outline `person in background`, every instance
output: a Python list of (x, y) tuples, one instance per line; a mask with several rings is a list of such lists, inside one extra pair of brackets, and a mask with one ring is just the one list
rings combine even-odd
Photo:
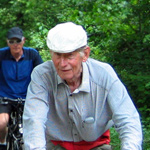
[(90, 48), (88, 45), (87, 34), (82, 26), (69, 22), (65, 22), (57, 25), (50, 30), (47, 37), (47, 45), (50, 50), (52, 60), (45, 62), (34, 69), (31, 75), (31, 81), (28, 88), (23, 117), (23, 134), (25, 150), (70, 150), (111, 150), (109, 129), (114, 125), (117, 132), (119, 133), (121, 142), (121, 150), (141, 150), (142, 136), (141, 124), (139, 115), (125, 87), (118, 77), (113, 68), (109, 64), (89, 58), (90, 52)]
[[(25, 99), (28, 85), (31, 79), (30, 75), (34, 67), (42, 63), (43, 62), (41, 57), (36, 49), (31, 48), (27, 47), (23, 47), (23, 46), (25, 42), (25, 38), (23, 35), (23, 30), (18, 27), (13, 27), (8, 31), (7, 36), (7, 41), (8, 47), (1, 48), (0, 51), (0, 97), (17, 98), (21, 98)], [(6, 105), (0, 104), (0, 150), (5, 150), (6, 148), (6, 142), (7, 126), (9, 119), (9, 115), (12, 109), (11, 105)]]

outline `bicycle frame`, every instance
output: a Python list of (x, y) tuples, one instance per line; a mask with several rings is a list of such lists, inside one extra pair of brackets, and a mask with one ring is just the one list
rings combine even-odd
[(12, 99), (4, 97), (5, 98), (0, 98), (0, 103), (3, 104), (11, 104), (12, 106), (12, 112), (11, 112), (9, 121), (8, 126), (7, 145), (7, 150), (23, 150), (23, 140), (22, 136), (23, 132), (22, 125), (22, 118), (24, 103), (25, 100), (23, 99)]

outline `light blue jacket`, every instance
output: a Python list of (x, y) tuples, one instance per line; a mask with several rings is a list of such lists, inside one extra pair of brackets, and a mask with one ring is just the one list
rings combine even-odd
[[(82, 82), (79, 88), (72, 93), (70, 93), (70, 89), (65, 83), (57, 74), (52, 61), (46, 62), (36, 67), (33, 72), (31, 78), (31, 82), (28, 88), (28, 90), (23, 119), (24, 133), (25, 150), (31, 150), (35, 149), (46, 150), (46, 140), (50, 142), (50, 140), (68, 141), (72, 141), (76, 142), (84, 140), (87, 141), (94, 141), (99, 137), (114, 124), (116, 129), (120, 135), (122, 146), (122, 150), (141, 150), (142, 136), (141, 125), (138, 113), (130, 97), (129, 96), (125, 87), (119, 79), (116, 74), (112, 67), (106, 63), (100, 62), (92, 59), (88, 59), (88, 61), (83, 63), (83, 71)], [(48, 146), (47, 149), (51, 149)]]

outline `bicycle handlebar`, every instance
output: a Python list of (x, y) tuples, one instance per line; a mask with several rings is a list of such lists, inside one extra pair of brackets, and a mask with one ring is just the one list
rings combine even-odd
[(14, 99), (6, 97), (0, 97), (0, 104), (17, 104), (25, 102), (25, 99), (19, 98), (18, 99)]

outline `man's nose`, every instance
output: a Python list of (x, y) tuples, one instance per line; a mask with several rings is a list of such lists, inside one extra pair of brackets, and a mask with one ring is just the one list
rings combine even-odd
[(16, 43), (14, 43), (13, 46), (16, 47), (19, 45)]
[(61, 58), (60, 61), (60, 65), (63, 67), (67, 65), (67, 59), (63, 58)]

